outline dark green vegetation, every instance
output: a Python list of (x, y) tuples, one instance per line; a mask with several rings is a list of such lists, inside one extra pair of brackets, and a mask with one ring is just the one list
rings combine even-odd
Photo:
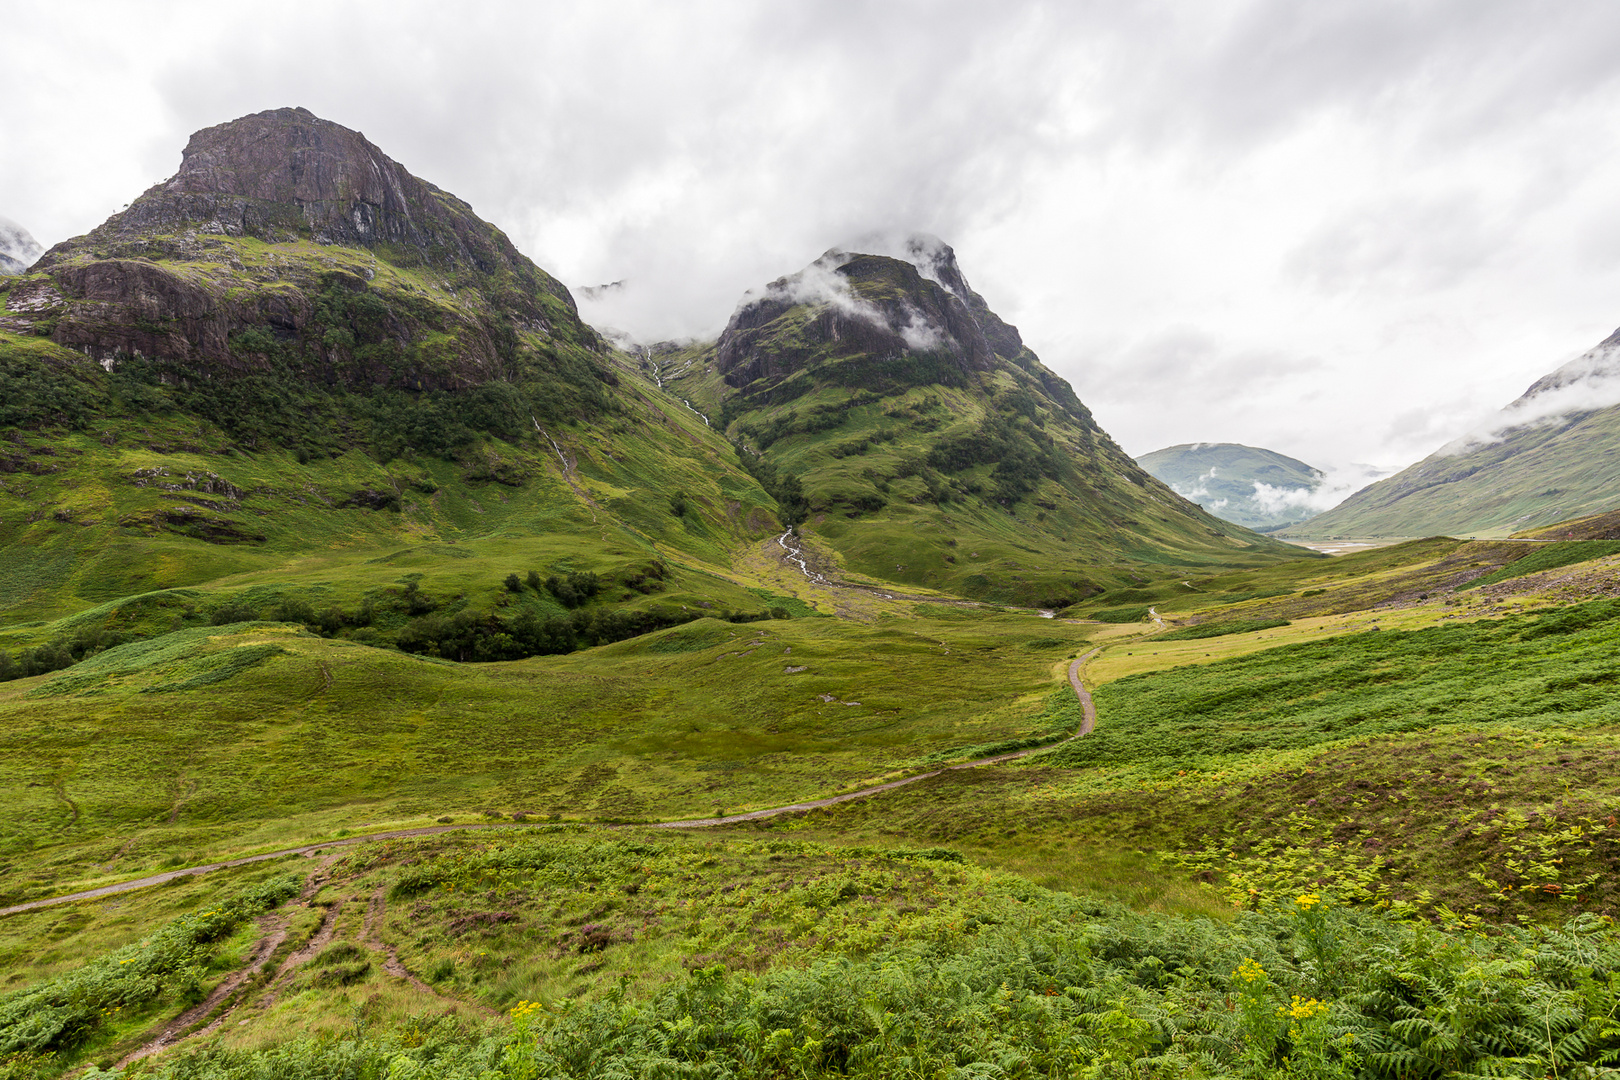
[(1617, 334), (1586, 355), (1540, 380), (1498, 415), (1502, 429), (1475, 441), (1466, 436), (1397, 474), (1369, 486), (1327, 512), (1287, 532), (1300, 537), (1461, 535), (1501, 536), (1614, 509), (1617, 500), (1615, 458), (1620, 452), (1620, 405), (1516, 422), (1516, 415), (1536, 416), (1544, 396), (1612, 363), (1612, 349), (1620, 340)]
[(1317, 512), (1306, 501), (1322, 481), (1324, 474), (1310, 465), (1270, 450), (1230, 443), (1192, 443), (1163, 448), (1136, 459), (1143, 469), (1218, 517), (1254, 529), (1268, 531), (1309, 519)]

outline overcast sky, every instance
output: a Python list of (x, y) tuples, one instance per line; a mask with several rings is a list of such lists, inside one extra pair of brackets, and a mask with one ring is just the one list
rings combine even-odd
[(1323, 467), (1408, 465), (1462, 432), (1620, 325), (1620, 3), (1339, 0), (1016, 2), (577, 3), (58, 3), (0, 3), (7, 106), (0, 110), (0, 210), (49, 244), (86, 231), (176, 168), (189, 132), (262, 109), (296, 104), (364, 133), (413, 172), (459, 195), (571, 287), (627, 279), (621, 324), (646, 338), (717, 333), (743, 293), (871, 230), (932, 231), (954, 246), (967, 279), (1075, 389), (1131, 454), (1198, 439), (1263, 445)]

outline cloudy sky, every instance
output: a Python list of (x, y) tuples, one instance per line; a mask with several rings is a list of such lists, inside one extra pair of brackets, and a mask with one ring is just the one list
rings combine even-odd
[(616, 321), (646, 338), (716, 333), (743, 293), (871, 230), (935, 232), (954, 246), (969, 281), (1077, 391), (1130, 453), (1197, 439), (1261, 444), (1326, 468), (1407, 465), (1457, 436), (1620, 325), (1620, 4), (1602, 0), (1529, 3), (1494, 0), (1208, 0), (1039, 3), (877, 2), (509, 3), (59, 3), (1, 6), (8, 103), (0, 113), (0, 210), (48, 244), (85, 231), (175, 169), (190, 131), (262, 109), (296, 104), (361, 131), (414, 172), (460, 195), (571, 286), (628, 280)]

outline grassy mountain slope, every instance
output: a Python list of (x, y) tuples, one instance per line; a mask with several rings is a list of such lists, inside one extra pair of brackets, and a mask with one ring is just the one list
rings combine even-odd
[[(176, 174), (88, 235), (56, 246), (25, 275), (0, 282), (0, 646), (69, 648), (73, 659), (117, 641), (227, 617), (275, 616), (380, 645), (414, 633), (418, 650), (488, 660), (594, 640), (719, 610), (764, 612), (760, 598), (711, 575), (774, 527), (775, 503), (700, 420), (631, 370), (577, 315), (568, 292), (456, 198), (411, 175), (357, 134), (296, 109), (262, 113), (196, 133)], [(600, 575), (581, 613), (575, 595), (502, 584), (529, 575)], [(610, 634), (590, 612), (617, 611)]]
[(784, 480), (807, 518), (803, 533), (851, 572), (875, 580), (1009, 602), (1058, 607), (1109, 588), (1188, 568), (1260, 563), (1298, 553), (1207, 514), (1143, 471), (1116, 446), (1077, 398), (965, 284), (949, 248), (932, 238), (913, 238), (905, 258), (835, 251), (746, 301), (715, 344), (648, 350), (642, 359), (648, 370), (739, 444), (741, 459), (783, 497)]
[[(1315, 513), (1300, 501), (1287, 498), (1290, 494), (1308, 495), (1320, 482), (1324, 474), (1305, 463), (1270, 450), (1229, 443), (1191, 443), (1164, 448), (1137, 458), (1137, 463), (1172, 489), (1222, 518), (1257, 530), (1300, 521)], [(1264, 499), (1258, 485), (1266, 486)]]
[[(1615, 704), (1620, 589), (1605, 520), (1569, 523), (1546, 545), (1433, 537), (1334, 559), (1309, 557), (1198, 511), (1123, 456), (1072, 394), (970, 290), (943, 244), (915, 241), (895, 256), (835, 254), (747, 302), (718, 343), (617, 355), (572, 316), (568, 296), (454, 199), (411, 177), (355, 135), (287, 109), (198, 134), (176, 179), (5, 289), (0, 339), (0, 665), (0, 897), (18, 901), (308, 842), (318, 851), (0, 918), (0, 1080), (87, 1076), (973, 1075), (1201, 1076), (1602, 1075), (1620, 1053), (1613, 1008), (1620, 971)], [(633, 824), (783, 804), (909, 775), (916, 783), (818, 810), (687, 833)], [(1065, 672), (1083, 654), (1099, 727), (1068, 743), (1081, 709)], [(815, 578), (784, 557), (779, 519), (799, 523)], [(1068, 607), (1058, 618), (954, 600), (949, 593)], [(1039, 745), (1020, 761), (937, 773), (941, 764)], [(429, 825), (465, 831), (384, 840), (364, 833)]]
[(1593, 407), (1592, 402), (1612, 402), (1614, 380), (1620, 376), (1615, 360), (1619, 334), (1539, 381), (1502, 412), (1497, 431), (1484, 438), (1459, 440), (1405, 470), (1369, 486), (1326, 513), (1288, 532), (1297, 537), (1462, 535), (1501, 536), (1615, 508), (1620, 502), (1620, 406)]

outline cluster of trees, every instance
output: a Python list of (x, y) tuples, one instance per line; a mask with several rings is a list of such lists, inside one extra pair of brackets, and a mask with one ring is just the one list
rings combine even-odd
[(836, 460), (848, 456), (857, 456), (867, 453), (874, 444), (881, 444), (893, 441), (899, 432), (892, 428), (882, 428), (868, 436), (837, 444), (829, 448), (829, 452)]
[(980, 465), (993, 464), (992, 478), (996, 485), (995, 498), (1005, 505), (1010, 505), (1032, 492), (1043, 478), (1059, 478), (1063, 464), (1062, 459), (1048, 435), (1023, 425), (1017, 425), (1000, 416), (993, 415), (976, 431), (942, 440), (929, 452), (927, 464), (940, 471), (957, 472)]
[(99, 622), (79, 626), (72, 634), (38, 646), (19, 650), (15, 655), (0, 649), (0, 682), (45, 674), (66, 668), (92, 655), (134, 639), (133, 635), (109, 629)]
[(778, 519), (785, 528), (794, 529), (808, 518), (810, 507), (798, 476), (780, 472), (774, 463), (749, 453), (739, 441), (736, 445), (736, 456), (742, 467), (756, 479), (778, 504)]
[(545, 617), (529, 608), (508, 619), (465, 611), (447, 615), (433, 614), (413, 620), (398, 634), (397, 645), (403, 651), (466, 662), (483, 662), (519, 659), (530, 656), (568, 653), (581, 648), (607, 644), (691, 621), (707, 613), (666, 606), (647, 609), (579, 608), (564, 616)]
[(89, 380), (88, 375), (39, 361), (20, 350), (9, 350), (0, 354), (0, 428), (54, 425), (76, 428), (84, 426), (106, 404), (105, 395)]

